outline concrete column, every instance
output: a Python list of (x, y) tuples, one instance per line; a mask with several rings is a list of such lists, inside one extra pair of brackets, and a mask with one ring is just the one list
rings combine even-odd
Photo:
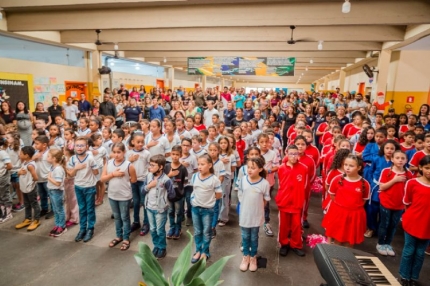
[(220, 83), (221, 83), (220, 88), (220, 90), (224, 90), (223, 89), (225, 85), (225, 81), (224, 77), (222, 77)]
[(99, 51), (96, 50), (91, 52), (87, 52), (87, 67), (88, 81), (89, 85), (88, 87), (89, 99), (91, 99), (98, 98), (101, 94), (100, 85), (101, 87), (101, 76), (98, 71), (98, 70), (102, 65), (101, 60), (101, 56)]
[(391, 55), (391, 50), (381, 50), (381, 52), (378, 61), (378, 67), (379, 73), (374, 76), (378, 77), (375, 79), (376, 83), (376, 89), (372, 88), (372, 98), (375, 99), (376, 97), (376, 93), (380, 91), (384, 92), (384, 94), (386, 93), (387, 85)]
[(7, 24), (6, 15), (4, 11), (0, 11), (0, 17), (1, 15), (0, 24), (0, 30), (7, 31), (8, 31)]
[(174, 83), (174, 69), (175, 68), (171, 67), (167, 69), (167, 84), (169, 87), (169, 88), (173, 90), (175, 88)]
[(327, 91), (328, 89), (329, 77), (327, 76), (325, 77), (324, 78), (324, 91)]
[(201, 83), (200, 83), (202, 90), (206, 90), (206, 85), (207, 77), (208, 76), (204, 75), (202, 76), (201, 77)]
[(345, 82), (346, 72), (344, 70), (340, 70), (339, 79), (339, 85), (340, 91), (342, 94), (345, 90)]

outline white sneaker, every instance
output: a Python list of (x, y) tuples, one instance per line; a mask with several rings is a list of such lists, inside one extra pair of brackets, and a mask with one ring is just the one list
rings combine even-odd
[(272, 237), (274, 236), (272, 229), (269, 223), (265, 223), (263, 226), (264, 230), (266, 235)]
[(396, 255), (392, 247), (390, 246), (392, 245), (385, 245), (385, 248), (387, 252), (388, 256), (392, 256), (394, 257)]
[(388, 254), (387, 250), (385, 245), (381, 245), (377, 244), (376, 248), (379, 254), (384, 255), (382, 256), (387, 256)]

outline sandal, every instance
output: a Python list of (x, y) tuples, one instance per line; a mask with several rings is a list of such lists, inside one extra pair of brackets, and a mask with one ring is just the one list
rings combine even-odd
[(110, 248), (113, 248), (114, 247), (123, 241), (122, 239), (120, 240), (116, 238), (114, 239), (113, 239), (109, 245)]
[(130, 242), (128, 241), (123, 241), (123, 242), (120, 249), (121, 251), (125, 251), (128, 250), (130, 246)]

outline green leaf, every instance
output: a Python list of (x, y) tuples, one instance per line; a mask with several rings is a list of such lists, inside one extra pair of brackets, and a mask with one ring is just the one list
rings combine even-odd
[(201, 259), (191, 267), (190, 267), (185, 276), (183, 280), (183, 284), (187, 286), (187, 285), (191, 283), (194, 278), (199, 276), (206, 268), (206, 261), (205, 259)]
[(205, 286), (208, 284), (205, 284), (205, 283), (201, 278), (197, 277), (193, 279), (191, 283), (190, 283), (185, 286)]
[(202, 273), (198, 276), (205, 282), (205, 285), (210, 286), (217, 285), (220, 276), (225, 265), (228, 261), (228, 260), (234, 256), (235, 255), (230, 255), (232, 256), (227, 256), (220, 259), (213, 264), (209, 267)]
[(188, 270), (191, 257), (193, 237), (189, 231), (187, 231), (188, 237), (189, 237), (189, 241), (187, 245), (181, 252), (179, 256), (174, 265), (172, 273), (172, 281), (174, 286), (178, 286), (182, 285), (183, 280), (186, 275)]
[(158, 262), (153, 255), (150, 249), (145, 243), (139, 242), (139, 253), (135, 254), (134, 257), (138, 264), (141, 268), (143, 278), (145, 283), (149, 286), (160, 286), (162, 285), (167, 286), (169, 285), (164, 276), (163, 270), (162, 269)]

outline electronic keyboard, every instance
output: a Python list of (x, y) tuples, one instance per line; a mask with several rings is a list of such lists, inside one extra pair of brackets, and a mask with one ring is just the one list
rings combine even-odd
[(365, 255), (355, 256), (350, 248), (328, 244), (318, 244), (314, 250), (314, 259), (321, 275), (329, 286), (373, 286), (386, 285), (401, 286), (398, 281), (383, 264), (378, 258), (371, 255)]

